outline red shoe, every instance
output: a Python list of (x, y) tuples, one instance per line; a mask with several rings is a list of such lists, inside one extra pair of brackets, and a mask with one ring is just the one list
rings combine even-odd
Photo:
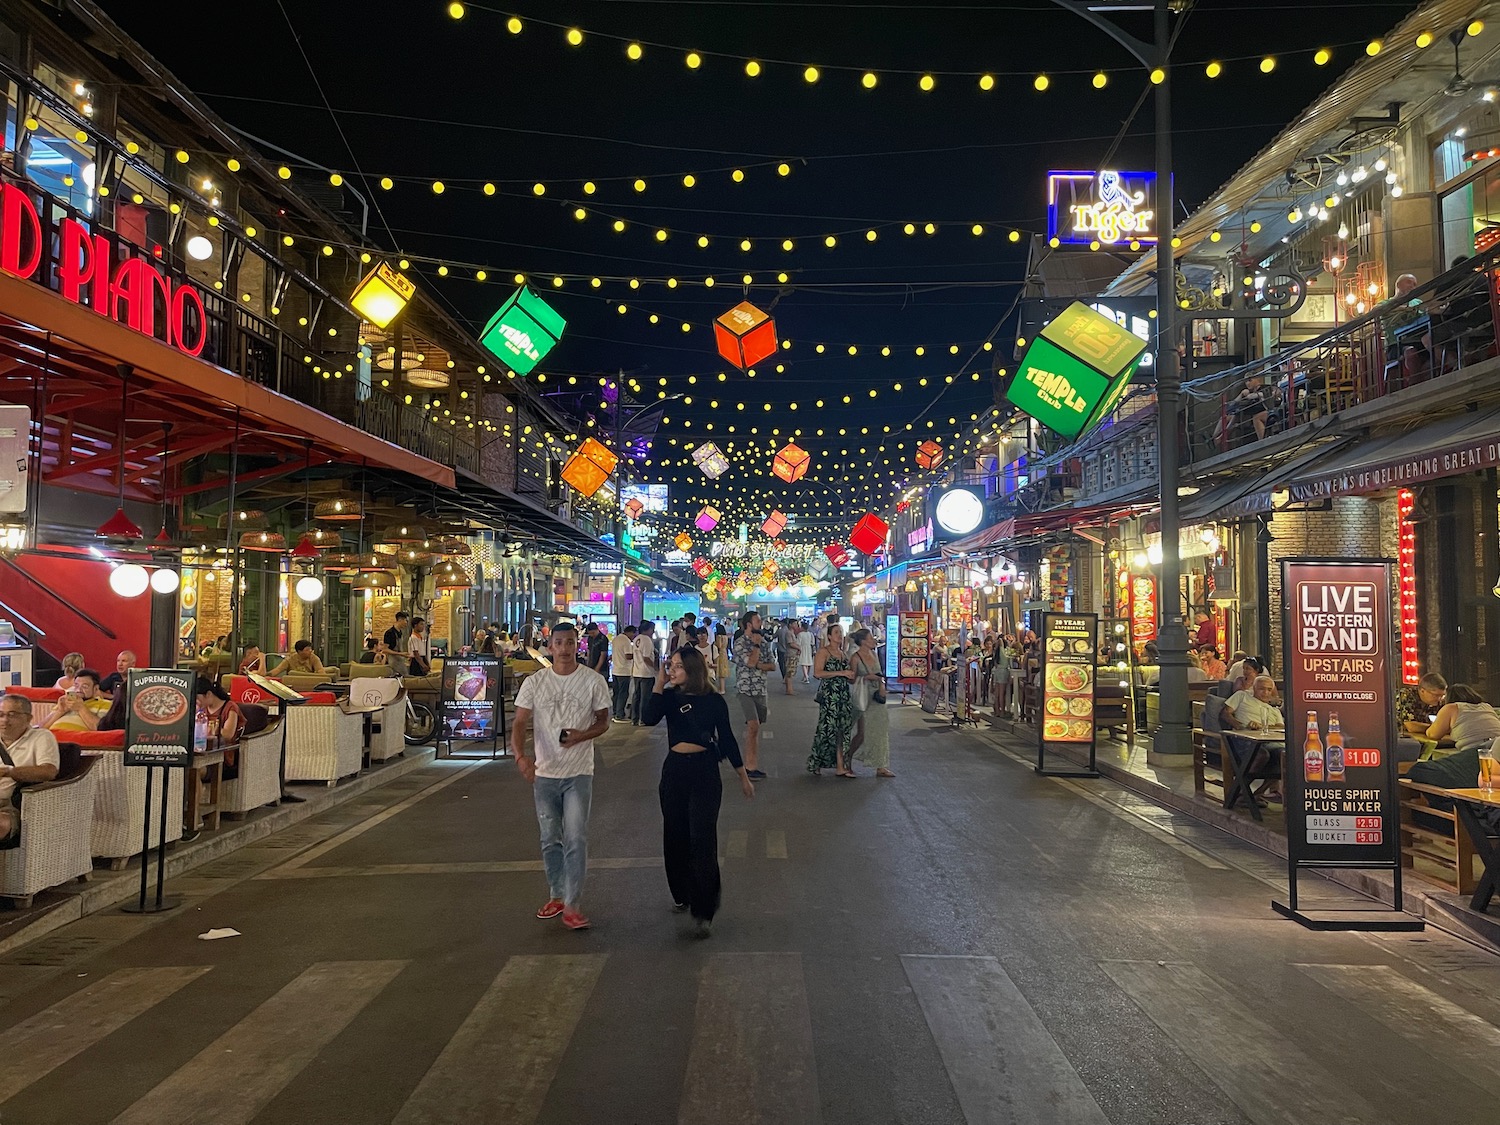
[(542, 907), (536, 913), (536, 918), (544, 920), (549, 920), (563, 914), (565, 910), (564, 904), (559, 900), (551, 899)]
[(562, 920), (564, 925), (571, 930), (584, 930), (590, 928), (591, 924), (590, 920), (580, 912), (564, 909), (562, 913)]

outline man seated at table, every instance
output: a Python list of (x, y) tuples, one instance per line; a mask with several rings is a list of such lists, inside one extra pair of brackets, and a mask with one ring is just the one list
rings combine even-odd
[(129, 670), (137, 666), (137, 658), (135, 652), (128, 650), (123, 650), (117, 655), (116, 670), (103, 678), (98, 685), (103, 694), (107, 698), (112, 698), (117, 690), (124, 685)]
[(275, 678), (287, 672), (315, 675), (327, 674), (327, 670), (313, 649), (312, 644), (309, 640), (303, 639), (295, 642), (293, 653), (281, 661), (270, 673)]
[(31, 726), (32, 702), (20, 695), (0, 694), (0, 746), (10, 764), (0, 764), (0, 840), (8, 840), (17, 835), (20, 829), (20, 811), (12, 804), (12, 796), (18, 784), (32, 784), (55, 780), (60, 768), (60, 754), (55, 736), (49, 731)]
[(38, 724), (42, 728), (55, 731), (81, 731), (98, 729), (100, 717), (109, 711), (112, 701), (99, 693), (100, 674), (93, 669), (82, 669), (74, 678), (74, 687), (59, 699), (48, 716)]
[(1437, 712), (1443, 704), (1449, 684), (1441, 674), (1429, 673), (1422, 676), (1416, 685), (1406, 685), (1397, 692), (1394, 707), (1399, 731), (1425, 738), (1428, 727), (1434, 722)]
[(258, 643), (248, 642), (244, 649), (244, 654), (237, 671), (242, 675), (252, 672), (264, 672), (266, 663), (265, 656)]
[(1256, 676), (1251, 691), (1239, 690), (1225, 702), (1221, 711), (1221, 722), (1228, 730), (1261, 731), (1284, 730), (1284, 719), (1277, 705), (1277, 692), (1273, 678), (1265, 675)]

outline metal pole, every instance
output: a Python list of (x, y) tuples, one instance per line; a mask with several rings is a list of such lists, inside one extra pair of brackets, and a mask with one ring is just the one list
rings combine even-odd
[(1180, 597), (1179, 515), (1179, 441), (1180, 381), (1175, 324), (1175, 259), (1172, 246), (1175, 208), (1171, 135), (1171, 92), (1169, 0), (1155, 0), (1154, 25), (1156, 64), (1166, 74), (1155, 93), (1155, 122), (1158, 237), (1156, 255), (1157, 307), (1157, 388), (1161, 542), (1161, 628), (1158, 640), (1160, 656), (1160, 724), (1147, 760), (1172, 765), (1171, 758), (1192, 755), (1190, 709), (1187, 684), (1187, 631)]
[[(151, 842), (150, 833), (152, 818), (151, 804), (155, 769), (151, 766), (146, 766), (145, 805), (143, 816), (143, 846), (141, 860), (140, 885), (138, 903), (138, 912), (145, 912), (148, 892), (148, 879)], [(165, 844), (164, 836), (161, 844), (163, 851)]]

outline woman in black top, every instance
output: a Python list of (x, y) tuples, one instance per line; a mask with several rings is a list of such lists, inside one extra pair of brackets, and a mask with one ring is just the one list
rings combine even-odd
[(739, 775), (741, 789), (747, 799), (754, 797), (754, 785), (746, 773), (724, 697), (710, 689), (707, 667), (701, 652), (691, 647), (679, 647), (657, 672), (653, 691), (644, 707), (643, 722), (652, 727), (666, 718), (670, 751), (664, 761), (659, 793), (662, 812), (665, 868), (676, 911), (691, 910), (697, 937), (709, 937), (712, 919), (720, 903), (721, 882), (717, 858), (717, 820), (723, 796), (718, 759), (726, 757)]

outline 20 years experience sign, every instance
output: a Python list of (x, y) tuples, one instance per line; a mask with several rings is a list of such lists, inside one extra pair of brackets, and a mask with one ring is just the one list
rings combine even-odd
[(1391, 569), (1388, 560), (1287, 560), (1282, 563), (1287, 746), (1285, 779), (1289, 860), (1292, 864), (1373, 867), (1399, 865), (1398, 805), (1392, 687)]

